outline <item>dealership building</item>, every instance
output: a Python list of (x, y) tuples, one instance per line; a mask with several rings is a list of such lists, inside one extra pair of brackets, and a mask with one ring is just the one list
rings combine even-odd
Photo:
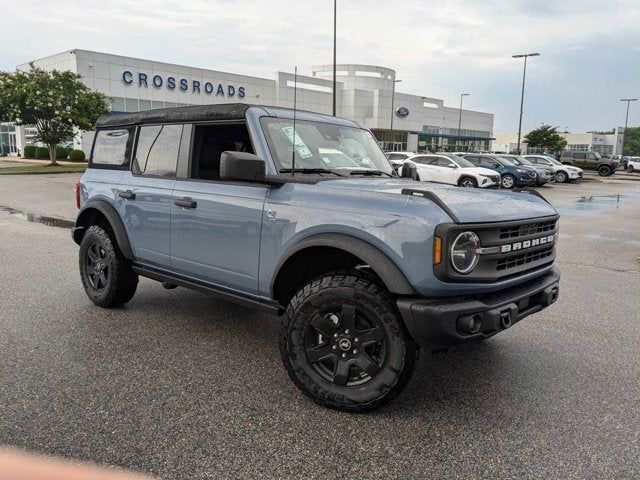
[[(624, 127), (618, 127), (607, 133), (602, 133), (590, 132), (582, 133), (558, 132), (567, 142), (565, 150), (569, 151), (584, 152), (588, 151), (610, 156), (622, 154), (622, 146), (624, 134)], [(506, 133), (504, 134), (496, 134), (494, 139), (491, 144), (491, 151), (498, 152), (514, 152), (518, 150), (518, 133)], [(523, 141), (525, 134), (521, 134), (520, 152), (536, 153), (537, 149), (529, 147), (527, 143)]]
[[(294, 107), (294, 73), (276, 72), (272, 79), (171, 64), (77, 49), (49, 56), (32, 62), (36, 67), (48, 70), (70, 71), (80, 74), (83, 82), (91, 89), (109, 96), (112, 114), (186, 105), (241, 103), (287, 107)], [(440, 150), (488, 150), (493, 132), (493, 114), (449, 107), (440, 99), (394, 91), (398, 81), (394, 70), (386, 67), (352, 64), (338, 64), (336, 68), (336, 115), (360, 122), (369, 127), (385, 150), (407, 151)], [(297, 108), (332, 115), (333, 101), (332, 87), (333, 65), (312, 66), (305, 74), (298, 74), (296, 84)], [(26, 145), (34, 144), (32, 128), (1, 124), (0, 129), (0, 146), (3, 152), (15, 154)], [(73, 141), (75, 147), (89, 152), (93, 132), (86, 132)], [(18, 70), (29, 70), (30, 62), (18, 66)]]

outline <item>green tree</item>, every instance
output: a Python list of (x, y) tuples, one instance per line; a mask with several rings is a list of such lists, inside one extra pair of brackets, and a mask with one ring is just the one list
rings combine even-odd
[(624, 155), (631, 156), (640, 156), (640, 127), (627, 127), (625, 137), (626, 135), (624, 150)]
[(0, 121), (13, 122), (18, 125), (32, 125), (36, 131), (36, 140), (47, 146), (52, 166), (56, 164), (56, 146), (66, 139), (74, 136), (76, 130), (91, 130), (99, 116), (108, 112), (107, 99), (103, 94), (91, 91), (82, 83), (80, 75), (67, 71), (45, 71), (32, 66), (30, 71), (0, 72)]
[(558, 133), (557, 128), (546, 124), (529, 132), (524, 138), (524, 142), (528, 144), (529, 147), (537, 148), (543, 151), (558, 152), (562, 151), (567, 144), (566, 140)]

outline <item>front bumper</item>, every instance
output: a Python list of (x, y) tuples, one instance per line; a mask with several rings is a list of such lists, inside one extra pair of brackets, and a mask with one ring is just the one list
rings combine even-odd
[(525, 176), (524, 175), (516, 177), (516, 186), (525, 186), (536, 185), (538, 179), (537, 175), (536, 177)]
[(544, 309), (556, 301), (559, 294), (560, 270), (554, 267), (543, 276), (519, 285), (497, 292), (471, 296), (435, 299), (415, 298), (399, 298), (397, 302), (398, 308), (409, 332), (414, 340), (423, 347), (436, 349), (465, 344), (477, 343), (507, 328), (528, 316)]

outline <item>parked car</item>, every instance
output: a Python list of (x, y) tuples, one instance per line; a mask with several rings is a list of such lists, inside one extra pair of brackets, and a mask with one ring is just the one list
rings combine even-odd
[(408, 157), (401, 166), (399, 172), (401, 174), (402, 169), (410, 165), (415, 167), (415, 180), (422, 181), (436, 182), (465, 187), (477, 187), (484, 188), (500, 186), (500, 175), (494, 171), (489, 169), (477, 167), (467, 160), (456, 155), (443, 153), (441, 154), (421, 154)]
[(392, 152), (388, 152), (385, 154), (396, 171), (398, 171), (398, 169), (402, 164), (405, 160), (411, 156), (415, 155), (415, 152), (407, 152), (396, 151)]
[(501, 175), (501, 187), (507, 189), (512, 189), (516, 187), (531, 186), (535, 186), (538, 180), (536, 170), (532, 167), (518, 166), (511, 161), (495, 155), (470, 153), (462, 153), (461, 156), (469, 161), (476, 166), (491, 169), (497, 172)]
[(640, 157), (627, 157), (627, 170), (629, 173), (640, 172)]
[(580, 168), (564, 164), (552, 157), (543, 155), (525, 155), (524, 158), (537, 166), (543, 166), (552, 168), (554, 172), (555, 178), (557, 183), (565, 183), (582, 178), (584, 172)]
[(523, 157), (519, 155), (505, 154), (498, 154), (497, 156), (511, 161), (515, 164), (519, 166), (526, 166), (534, 168), (538, 176), (536, 186), (542, 186), (547, 183), (555, 181), (555, 176), (553, 171), (550, 167), (542, 166), (535, 165)]
[(579, 152), (563, 151), (560, 160), (560, 162), (566, 165), (570, 165), (581, 168), (585, 170), (590, 170), (597, 171), (600, 176), (608, 176), (614, 174), (619, 164), (618, 160), (602, 158), (598, 152)]
[[(321, 405), (352, 412), (373, 409), (397, 396), (410, 379), (420, 347), (430, 350), (480, 342), (554, 303), (559, 295), (560, 271), (554, 266), (559, 214), (544, 198), (527, 192), (472, 191), (441, 184), (418, 182), (397, 177), (370, 130), (354, 121), (289, 109), (238, 104), (175, 107), (99, 118), (88, 167), (76, 187), (76, 201), (80, 209), (72, 235), (79, 248), (80, 279), (90, 301), (103, 308), (119, 307), (133, 299), (140, 275), (161, 282), (168, 289), (179, 285), (281, 316), (280, 351), (287, 372), (300, 391)], [(350, 158), (355, 164), (333, 168), (322, 157), (338, 152)], [(228, 352), (243, 358), (255, 354), (249, 341), (241, 352)], [(135, 228), (127, 207), (137, 206)], [(258, 375), (249, 368), (245, 376)]]

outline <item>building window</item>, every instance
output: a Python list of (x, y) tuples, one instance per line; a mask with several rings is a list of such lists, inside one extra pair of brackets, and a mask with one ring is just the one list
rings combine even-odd
[(384, 151), (407, 151), (407, 133), (402, 131), (380, 130), (372, 130), (373, 134)]

